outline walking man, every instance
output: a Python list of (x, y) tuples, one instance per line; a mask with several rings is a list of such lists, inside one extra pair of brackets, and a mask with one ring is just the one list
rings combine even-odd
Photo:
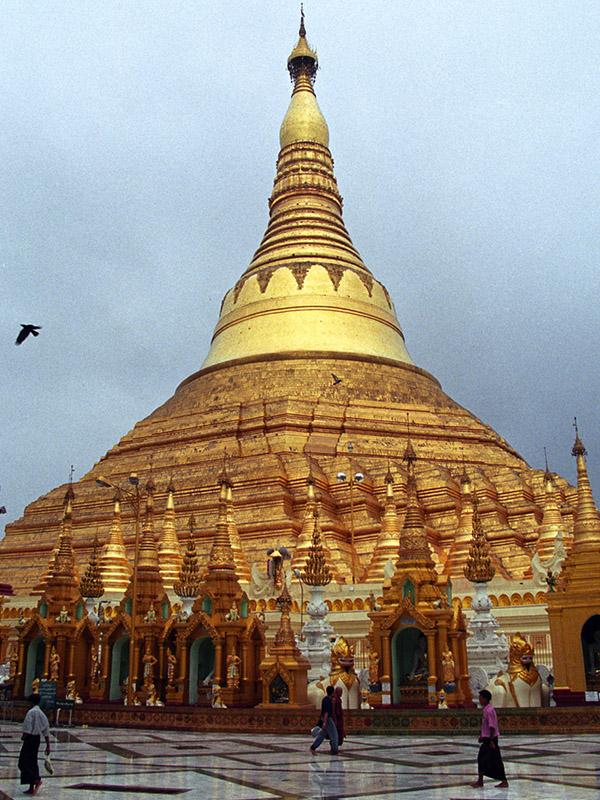
[(50, 734), (48, 718), (39, 706), (40, 700), (39, 694), (32, 694), (29, 698), (31, 706), (24, 719), (22, 730), (22, 747), (20, 753), (18, 765), (21, 775), (20, 784), (29, 784), (29, 788), (23, 793), (34, 795), (36, 794), (42, 782), (39, 771), (38, 762), (38, 751), (42, 735), (46, 742), (46, 755), (50, 755)]
[(345, 737), (344, 718), (342, 700), (343, 691), (341, 686), (336, 686), (334, 692), (332, 699), (333, 711), (333, 718), (338, 734), (338, 747), (342, 745)]
[(498, 732), (499, 734), (497, 715), (495, 710), (491, 703), (492, 696), (488, 690), (484, 689), (478, 694), (483, 708), (481, 735), (479, 739), (480, 747), (478, 755), (478, 780), (470, 785), (475, 788), (483, 786), (483, 777), (487, 776), (500, 781), (496, 788), (504, 788), (509, 787), (498, 743)]
[(338, 755), (338, 735), (336, 726), (333, 717), (333, 707), (332, 698), (334, 691), (334, 687), (329, 685), (326, 690), (326, 694), (322, 701), (321, 708), (322, 725), (321, 729), (309, 751), (314, 755), (316, 750), (322, 743), (326, 735), (329, 736), (331, 744), (331, 755)]

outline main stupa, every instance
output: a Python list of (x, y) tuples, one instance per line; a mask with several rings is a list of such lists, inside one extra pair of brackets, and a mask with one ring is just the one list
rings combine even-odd
[[(198, 371), (185, 379), (170, 399), (134, 427), (72, 489), (72, 533), (76, 560), (81, 575), (90, 559), (95, 535), (104, 547), (104, 569), (110, 573), (111, 552), (133, 554), (134, 516), (125, 503), (114, 509), (110, 492), (96, 484), (99, 477), (125, 486), (131, 473), (138, 474), (141, 487), (152, 474), (156, 530), (170, 528), (171, 550), (164, 544), (163, 569), (177, 548), (172, 529), (183, 547), (188, 534), (187, 519), (194, 514), (199, 561), (206, 565), (218, 517), (219, 479), (225, 462), (230, 496), (229, 518), (242, 578), (249, 584), (252, 565), (264, 566), (268, 547), (288, 548), (294, 567), (305, 557), (312, 532), (308, 511), (316, 504), (335, 587), (383, 584), (386, 563), (395, 555), (407, 502), (407, 470), (402, 456), (411, 444), (420, 507), (436, 569), (461, 583), (470, 539), (470, 491), (477, 491), (479, 513), (500, 577), (509, 586), (531, 579), (531, 564), (543, 531), (550, 552), (557, 532), (569, 547), (576, 490), (560, 477), (532, 469), (502, 437), (445, 394), (437, 379), (411, 360), (390, 294), (363, 262), (346, 229), (329, 146), (328, 127), (314, 93), (318, 58), (307, 42), (303, 19), (298, 42), (286, 63), (293, 83), (292, 99), (280, 129), (280, 149), (266, 232), (248, 267), (224, 297), (208, 355)], [(14, 585), (16, 605), (39, 585), (58, 541), (66, 487), (62, 485), (28, 506), (22, 518), (8, 526), (0, 548), (0, 580)], [(114, 567), (127, 575), (127, 564)]]

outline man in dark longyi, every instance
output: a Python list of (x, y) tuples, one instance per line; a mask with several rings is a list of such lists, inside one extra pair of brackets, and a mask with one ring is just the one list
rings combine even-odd
[(46, 742), (46, 755), (50, 755), (50, 734), (48, 718), (39, 706), (40, 700), (40, 694), (32, 694), (29, 698), (31, 706), (24, 719), (22, 730), (22, 739), (23, 743), (20, 752), (18, 766), (21, 773), (21, 784), (29, 784), (29, 789), (25, 790), (25, 794), (36, 794), (42, 782), (40, 775), (38, 763), (38, 751), (42, 735)]
[(483, 710), (481, 734), (479, 738), (480, 747), (478, 755), (478, 780), (470, 785), (474, 787), (483, 787), (483, 777), (486, 776), (501, 781), (497, 784), (497, 788), (504, 788), (509, 787), (498, 743), (498, 722), (496, 712), (491, 702), (492, 696), (488, 690), (484, 689), (478, 694)]

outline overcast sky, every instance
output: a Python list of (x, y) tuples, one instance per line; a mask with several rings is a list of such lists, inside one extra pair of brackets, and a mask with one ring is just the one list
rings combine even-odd
[[(0, 500), (8, 508), (4, 523), (20, 517), (26, 504), (68, 479), (71, 464), (77, 480), (138, 421), (171, 396), (180, 381), (201, 367), (224, 295), (247, 266), (266, 226), (281, 122), (291, 95), (285, 60), (297, 40), (300, 3), (275, 0), (44, 1), (3, 0), (0, 36), (1, 132), (0, 209), (0, 349), (2, 354)], [(505, 437), (533, 467), (543, 468), (546, 446), (551, 469), (575, 482), (572, 418), (577, 415), (596, 498), (600, 502), (599, 368), (600, 7), (597, 1), (523, 0), (380, 0), (370, 3), (305, 0), (308, 40), (318, 51), (317, 97), (327, 121), (347, 228), (365, 263), (391, 293), (413, 360), (440, 380), (445, 391)], [(20, 322), (43, 325), (41, 335), (15, 348)]]

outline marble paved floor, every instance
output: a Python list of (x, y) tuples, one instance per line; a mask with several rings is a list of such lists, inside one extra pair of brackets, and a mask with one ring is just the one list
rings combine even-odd
[[(52, 758), (55, 770), (53, 777), (44, 775), (37, 797), (49, 800), (107, 800), (178, 797), (182, 800), (309, 800), (316, 798), (362, 798), (372, 800), (474, 800), (502, 798), (524, 800), (600, 800), (600, 735), (548, 736), (531, 740), (525, 736), (503, 737), (502, 750), (510, 785), (508, 789), (495, 789), (493, 781), (487, 781), (483, 789), (471, 789), (478, 744), (469, 738), (355, 736), (345, 741), (340, 757), (330, 756), (325, 742), (315, 757), (309, 754), (310, 737), (238, 734), (234, 735), (152, 730), (136, 731), (124, 729), (75, 728), (52, 730)], [(0, 731), (0, 800), (22, 797), (17, 761), (20, 744), (20, 725), (4, 722)]]

